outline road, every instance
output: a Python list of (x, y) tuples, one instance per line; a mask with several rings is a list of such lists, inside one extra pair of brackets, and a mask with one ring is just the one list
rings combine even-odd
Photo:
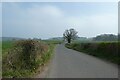
[(65, 48), (63, 44), (59, 44), (61, 45), (57, 45), (56, 50), (55, 48), (55, 52), (52, 62), (51, 60), (50, 68), (48, 72), (47, 78), (118, 78), (118, 66), (114, 64), (107, 62), (92, 56), (84, 54), (85, 53), (77, 52), (77, 51)]

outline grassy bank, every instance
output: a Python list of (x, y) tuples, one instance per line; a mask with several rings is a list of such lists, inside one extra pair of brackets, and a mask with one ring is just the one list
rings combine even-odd
[(0, 41), (0, 78), (2, 78), (2, 41)]
[(2, 64), (2, 76), (3, 78), (7, 78), (18, 77), (16, 78), (23, 77), (31, 77), (36, 71), (39, 67), (43, 67), (46, 63), (51, 57), (51, 56), (53, 53), (55, 46), (55, 44), (51, 43), (48, 44), (47, 42), (43, 41), (27, 40), (24, 40), (20, 41), (15, 41), (17, 42), (7, 41), (3, 42), (2, 51), (2, 55), (3, 53), (2, 58), (3, 56), (2, 61), (3, 59)]
[(120, 54), (118, 54), (118, 49), (120, 49), (120, 41), (119, 43), (117, 42), (96, 42), (94, 43), (78, 43), (66, 44), (65, 46), (68, 48), (73, 49), (78, 51), (83, 52), (90, 55), (95, 56), (99, 58), (101, 58), (112, 62), (115, 63), (119, 64), (120, 62)]

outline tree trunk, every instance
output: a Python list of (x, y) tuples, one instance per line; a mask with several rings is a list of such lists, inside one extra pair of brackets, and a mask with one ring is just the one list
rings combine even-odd
[(71, 39), (68, 39), (68, 43), (71, 43)]

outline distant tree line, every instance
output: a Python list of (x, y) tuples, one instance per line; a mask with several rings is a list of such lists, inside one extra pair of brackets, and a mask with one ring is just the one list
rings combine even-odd
[(120, 32), (118, 35), (118, 41), (120, 41)]
[(99, 35), (93, 38), (93, 41), (117, 41), (118, 40), (118, 36), (120, 36), (120, 35), (108, 34), (103, 34)]

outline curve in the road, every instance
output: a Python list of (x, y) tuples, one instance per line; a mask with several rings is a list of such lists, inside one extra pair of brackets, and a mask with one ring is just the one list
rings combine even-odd
[(79, 52), (69, 49), (65, 48), (63, 44), (61, 44), (56, 47), (56, 48), (54, 57), (51, 63), (49, 72), (47, 76), (49, 78), (118, 78), (118, 69), (117, 65), (104, 61), (89, 55)]

